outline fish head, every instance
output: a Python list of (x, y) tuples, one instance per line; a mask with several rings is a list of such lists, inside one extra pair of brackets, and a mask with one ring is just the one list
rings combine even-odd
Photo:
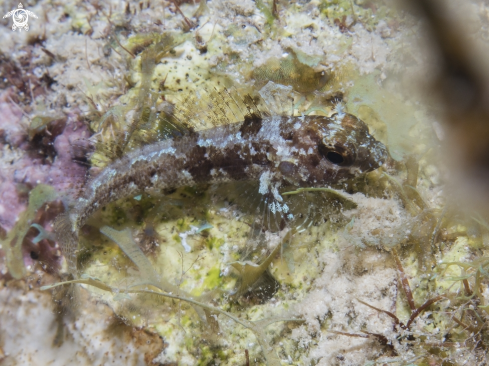
[(340, 182), (374, 170), (383, 165), (387, 159), (388, 155), (386, 147), (371, 135), (367, 126), (363, 121), (351, 114), (345, 113), (337, 113), (330, 117), (320, 116), (304, 116), (300, 124), (295, 127), (291, 135), (291, 142), (298, 149), (294, 156), (297, 168), (294, 172), (294, 181), (304, 185), (325, 185)]

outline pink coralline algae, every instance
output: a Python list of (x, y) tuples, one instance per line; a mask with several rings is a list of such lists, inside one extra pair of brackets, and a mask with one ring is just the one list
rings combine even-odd
[(39, 136), (29, 139), (28, 128), (21, 125), (22, 111), (9, 98), (7, 90), (0, 95), (0, 141), (2, 149), (0, 153), (0, 226), (7, 231), (13, 227), (19, 216), (26, 209), (27, 199), (27, 192), (38, 184), (45, 184), (53, 186), (60, 194), (60, 200), (65, 192), (72, 192), (73, 188), (82, 184), (86, 173), (86, 168), (72, 160), (72, 146), (77, 144), (77, 140), (82, 140), (89, 137), (89, 131), (87, 125), (81, 121), (79, 111), (73, 110), (50, 123), (41, 131), (36, 132)]

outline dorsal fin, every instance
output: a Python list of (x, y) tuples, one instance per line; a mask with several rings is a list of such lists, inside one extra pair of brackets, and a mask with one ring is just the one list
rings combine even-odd
[[(152, 91), (148, 92), (149, 98), (142, 105), (138, 102), (124, 107), (114, 107), (101, 116), (99, 121), (94, 124), (100, 129), (91, 139), (93, 153), (89, 159), (94, 165), (101, 168), (118, 159), (131, 151), (156, 142), (167, 139), (179, 138), (197, 131), (248, 120), (260, 120), (273, 114), (290, 114), (293, 109), (294, 96), (289, 88), (272, 84), (270, 87), (266, 86), (260, 93), (263, 97), (248, 90), (238, 90), (237, 88), (203, 89), (189, 93), (181, 99), (173, 96), (169, 96), (171, 102), (165, 101), (159, 102), (161, 94)], [(124, 125), (125, 117), (132, 114), (131, 122)]]
[(206, 89), (190, 94), (183, 100), (176, 100), (174, 116), (182, 123), (185, 123), (191, 126), (196, 130), (206, 129), (242, 121), (247, 118), (261, 118), (270, 115), (268, 109), (259, 96), (248, 93), (241, 95), (237, 89), (233, 88), (231, 90), (224, 88), (220, 90), (216, 89), (210, 90)]

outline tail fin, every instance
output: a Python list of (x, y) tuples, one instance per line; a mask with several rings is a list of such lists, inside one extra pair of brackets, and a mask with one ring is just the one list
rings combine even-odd
[(77, 233), (73, 231), (73, 226), (68, 213), (63, 213), (56, 218), (54, 222), (54, 231), (62, 252), (68, 264), (68, 268), (70, 273), (77, 277), (77, 258), (76, 254), (78, 246), (78, 237)]

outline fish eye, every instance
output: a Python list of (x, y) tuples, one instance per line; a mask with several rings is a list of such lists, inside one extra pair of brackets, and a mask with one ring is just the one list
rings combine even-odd
[(351, 152), (343, 146), (339, 145), (332, 146), (330, 145), (328, 146), (321, 142), (318, 146), (319, 153), (330, 163), (339, 166), (348, 166), (352, 164), (355, 159)]
[(344, 161), (344, 159), (342, 155), (338, 153), (333, 151), (329, 151), (326, 155), (327, 160), (336, 165), (341, 165)]

